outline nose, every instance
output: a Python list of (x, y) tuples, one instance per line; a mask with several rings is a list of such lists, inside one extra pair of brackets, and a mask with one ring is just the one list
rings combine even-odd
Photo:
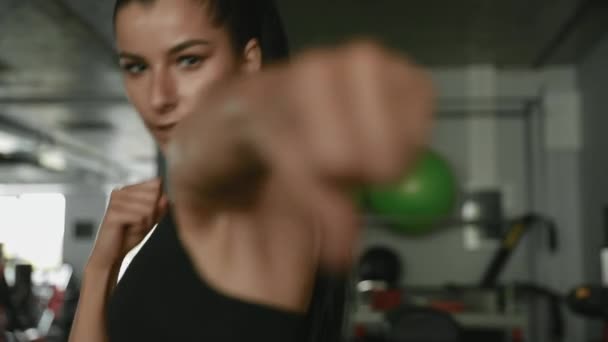
[(153, 73), (150, 94), (150, 103), (153, 110), (158, 114), (165, 114), (171, 111), (177, 107), (177, 98), (175, 81), (167, 70), (158, 70)]

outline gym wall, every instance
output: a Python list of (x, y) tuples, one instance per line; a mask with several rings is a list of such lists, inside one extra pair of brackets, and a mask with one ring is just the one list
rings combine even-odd
[[(586, 280), (596, 284), (601, 282), (599, 251), (608, 237), (607, 225), (605, 213), (608, 203), (608, 155), (605, 142), (608, 125), (608, 118), (606, 110), (608, 103), (607, 91), (608, 87), (608, 70), (605, 65), (608, 58), (608, 35), (603, 40), (587, 58), (578, 67), (579, 84), (582, 94), (583, 119), (582, 126), (583, 134), (581, 164), (582, 196), (581, 195), (582, 225), (580, 231), (582, 235), (585, 248), (584, 261), (584, 268)], [(596, 328), (590, 330), (589, 339), (599, 340), (601, 331), (598, 323)]]

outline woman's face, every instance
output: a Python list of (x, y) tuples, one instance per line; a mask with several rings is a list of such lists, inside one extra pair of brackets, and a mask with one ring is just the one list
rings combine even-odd
[(135, 1), (120, 9), (116, 19), (116, 37), (121, 67), (128, 96), (162, 150), (164, 151), (175, 125), (186, 116), (194, 111), (195, 104), (200, 106), (200, 100), (215, 82), (228, 78), (244, 71), (260, 69), (261, 57), (256, 41), (251, 41), (244, 50), (242, 55), (235, 54), (229, 34), (224, 27), (214, 26), (206, 6), (199, 1), (191, 0), (157, 0), (146, 5)]

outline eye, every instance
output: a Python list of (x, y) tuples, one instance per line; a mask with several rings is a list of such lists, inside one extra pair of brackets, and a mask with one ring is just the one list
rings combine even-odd
[(189, 68), (195, 67), (201, 64), (203, 60), (203, 58), (198, 56), (182, 56), (178, 58), (177, 62), (180, 67)]
[(132, 75), (136, 75), (140, 74), (146, 70), (147, 69), (147, 65), (143, 63), (139, 62), (127, 62), (129, 63), (125, 63), (121, 64), (121, 68), (124, 72), (129, 74)]

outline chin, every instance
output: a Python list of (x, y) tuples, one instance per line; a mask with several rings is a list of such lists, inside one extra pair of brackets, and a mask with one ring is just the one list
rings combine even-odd
[(160, 151), (160, 152), (164, 158), (166, 155), (166, 154), (168, 143), (166, 142), (160, 142), (160, 140), (157, 144), (157, 146)]

